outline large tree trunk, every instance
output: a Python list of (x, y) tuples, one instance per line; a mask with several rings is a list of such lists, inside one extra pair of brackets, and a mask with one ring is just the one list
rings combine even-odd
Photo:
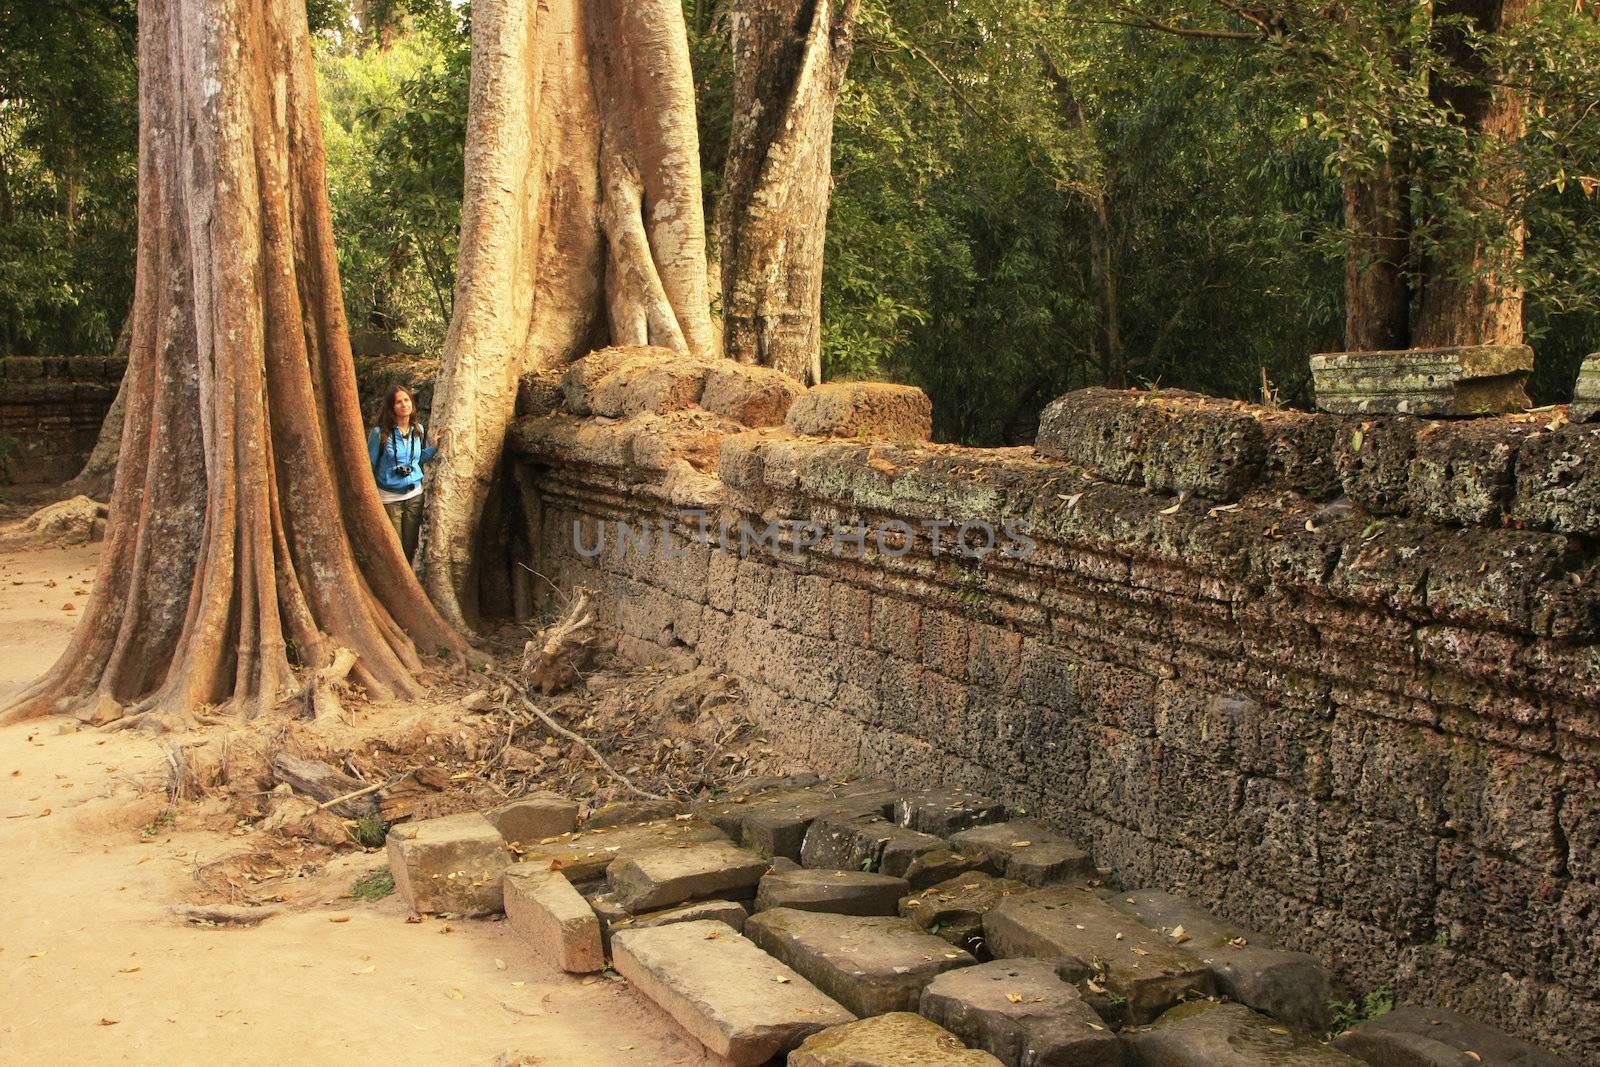
[(110, 698), (167, 725), (202, 706), (227, 703), (250, 714), (270, 709), (299, 687), (294, 667), (313, 672), (346, 647), (359, 655), (352, 677), (376, 698), (415, 692), (416, 643), (431, 651), (464, 647), (422, 596), (379, 503), (367, 463), (328, 210), (318, 108), (304, 4), (297, 0), (143, 0), (140, 6), (140, 183), (137, 270), (122, 441), (100, 576), (66, 653), (50, 672), (13, 702), (5, 717), (25, 717)]
[(1411, 292), (1406, 271), (1410, 236), (1407, 184), (1402, 169), (1387, 159), (1375, 172), (1360, 174), (1347, 173), (1343, 185), (1345, 236), (1345, 348), (1349, 351), (1374, 351), (1409, 348)]
[(732, 133), (717, 213), (724, 302), (724, 344), (730, 358), (777, 368), (810, 385), (821, 380), (821, 295), (826, 223), (832, 188), (831, 151), (835, 107), (850, 58), (859, 0), (736, 0), (733, 11), (734, 100)]
[[(1442, 29), (1443, 49), (1455, 68), (1436, 76), (1433, 89), (1434, 100), (1458, 113), (1484, 167), (1471, 179), (1466, 193), (1472, 206), (1492, 224), (1469, 233), (1456, 233), (1442, 226), (1437, 251), (1424, 258), (1422, 297), (1412, 344), (1418, 347), (1488, 344), (1522, 344), (1524, 291), (1514, 275), (1524, 246), (1524, 225), (1520, 216), (1506, 210), (1517, 177), (1496, 157), (1524, 134), (1526, 98), (1521, 91), (1506, 84), (1493, 85), (1483, 57), (1458, 25)], [(1434, 7), (1433, 18), (1466, 17), (1483, 33), (1497, 33), (1524, 18), (1530, 0), (1443, 0)], [(1452, 188), (1445, 195), (1462, 195)]]
[(514, 409), (518, 380), (526, 371), (567, 362), (602, 344), (656, 344), (707, 357), (717, 353), (710, 317), (698, 141), (687, 39), (680, 0), (479, 0), (473, 6), (471, 87), (465, 149), (466, 179), (455, 303), (432, 415), (444, 449), (432, 482), (423, 560), (425, 587), (446, 618), (464, 628), (476, 621), (475, 533)]

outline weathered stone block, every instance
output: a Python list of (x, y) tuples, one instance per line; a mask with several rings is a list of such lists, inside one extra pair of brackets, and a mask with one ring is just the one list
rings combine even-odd
[(997, 961), (941, 974), (924, 990), (920, 1004), (921, 1014), (960, 1037), (967, 1045), (987, 1051), (1009, 1067), (1123, 1067), (1123, 1049), (1115, 1034), (1104, 1024), (1075, 987), (1061, 979), (1047, 961), (1018, 959)]
[(1533, 367), (1533, 349), (1522, 345), (1484, 346), (1320, 354), (1311, 356), (1311, 367), (1318, 408), (1340, 414), (1409, 414), (1435, 417), (1492, 415), (1525, 410), (1530, 404), (1523, 386)]
[(504, 907), (508, 921), (540, 958), (570, 973), (588, 973), (602, 970), (605, 965), (599, 917), (591, 906), (561, 874), (536, 865), (523, 863), (506, 868), (503, 881)]
[(940, 838), (898, 826), (880, 817), (881, 807), (863, 814), (827, 815), (817, 818), (807, 830), (800, 852), (800, 863), (808, 868), (863, 871), (903, 876), (919, 856), (943, 849), (946, 843)]
[(895, 1012), (824, 1030), (808, 1038), (788, 1058), (788, 1067), (993, 1067), (1001, 1062), (987, 1052), (966, 1049), (958, 1038), (929, 1020), (908, 1012)]
[(897, 800), (894, 811), (895, 821), (904, 827), (945, 838), (974, 826), (1002, 821), (1006, 815), (1005, 805), (999, 801), (958, 787), (937, 787), (912, 793)]
[(706, 409), (751, 427), (783, 426), (788, 409), (805, 390), (800, 383), (785, 373), (766, 367), (738, 363), (731, 360), (717, 360), (708, 373), (700, 404)]
[(1481, 1064), (1485, 1067), (1577, 1067), (1573, 1062), (1449, 1011), (1429, 1007), (1405, 1005), (1345, 1032), (1333, 1041), (1335, 1047), (1374, 1067), (1457, 1067), (1464, 1064)]
[(515, 411), (516, 417), (549, 415), (562, 409), (564, 394), (559, 380), (536, 371), (524, 375), (519, 381)]
[(768, 861), (761, 856), (727, 842), (708, 842), (643, 850), (615, 861), (608, 867), (607, 878), (615, 898), (631, 913), (636, 914), (719, 894), (753, 894), (760, 880), (770, 867)]
[(1403, 514), (1410, 500), (1409, 482), (1412, 462), (1416, 453), (1416, 434), (1426, 424), (1411, 418), (1348, 420), (1340, 428), (1335, 438), (1334, 459), (1344, 491), (1355, 503), (1376, 514)]
[(780, 908), (756, 913), (746, 922), (746, 934), (758, 945), (804, 976), (859, 1017), (915, 1009), (924, 986), (938, 973), (977, 962), (970, 954), (926, 933), (907, 920), (899, 918), (847, 916)]
[(578, 803), (553, 794), (543, 794), (517, 799), (485, 813), (508, 843), (531, 844), (545, 838), (568, 833), (575, 829), (578, 809)]
[(1569, 407), (1569, 417), (1575, 422), (1592, 421), (1600, 411), (1600, 353), (1595, 353), (1588, 356), (1581, 365), (1579, 375), (1575, 385), (1573, 399)]
[(588, 387), (585, 399), (593, 414), (612, 417), (623, 417), (640, 414), (661, 414), (685, 409), (697, 403), (702, 395), (709, 366), (704, 362), (660, 348), (636, 349)]
[(1318, 1042), (1315, 1038), (1295, 1035), (1242, 1005), (1198, 1002), (1171, 1009), (1150, 1027), (1127, 1035), (1126, 1040), (1136, 1062), (1145, 1067), (1304, 1067), (1360, 1067), (1359, 1062)]
[(754, 906), (758, 912), (778, 907), (853, 915), (895, 915), (901, 897), (909, 892), (908, 883), (901, 878), (850, 870), (800, 870), (780, 873), (775, 872), (762, 877)]
[(1094, 877), (1096, 873), (1092, 859), (1086, 852), (1039, 822), (1032, 820), (1016, 820), (971, 828), (951, 837), (951, 846), (964, 852), (978, 852), (1003, 865), (1005, 877), (1036, 886), (1051, 882)]
[(1030, 888), (1019, 881), (995, 878), (978, 871), (968, 871), (900, 901), (898, 912), (924, 929), (961, 948), (975, 952), (982, 939), (984, 916), (1007, 897), (1027, 892)]
[(713, 899), (693, 902), (657, 911), (647, 912), (634, 916), (624, 915), (610, 924), (611, 930), (651, 928), (675, 923), (711, 920), (721, 922), (737, 931), (742, 931), (748, 912), (745, 905), (736, 901)]
[(793, 434), (826, 437), (872, 437), (895, 441), (921, 442), (931, 438), (931, 404), (925, 393), (913, 386), (871, 382), (832, 382), (810, 387), (792, 402), (784, 424)]
[(1517, 459), (1515, 495), (1512, 506), (1512, 518), (1528, 526), (1563, 533), (1593, 536), (1600, 533), (1600, 425), (1564, 426), (1553, 432), (1534, 435), (1524, 442)]
[(633, 823), (657, 821), (675, 817), (686, 810), (684, 803), (673, 800), (639, 800), (635, 801), (619, 801), (604, 805), (594, 810), (583, 822), (583, 828), (588, 831)]
[[(1004, 899), (984, 917), (985, 942), (996, 957), (1058, 957), (1060, 974), (1074, 981), (1092, 981), (1106, 991), (1105, 996), (1122, 998), (1118, 1005), (1134, 1025), (1146, 1024), (1184, 997), (1212, 995), (1216, 983), (1209, 968), (1197, 958), (1098, 898), (1090, 888), (1060, 885)], [(1113, 1006), (1097, 1004), (1104, 1014)]]
[(719, 922), (704, 920), (644, 929), (618, 930), (613, 939), (614, 966), (623, 977), (711, 1051), (734, 1064), (753, 1067), (787, 1051), (818, 1030), (852, 1021), (853, 1015), (798, 974)]
[(1335, 1022), (1335, 1005), (1349, 998), (1336, 977), (1306, 954), (1284, 950), (1256, 931), (1227, 923), (1185, 898), (1161, 891), (1140, 890), (1108, 896), (1114, 905), (1127, 908), (1143, 923), (1169, 938), (1181, 927), (1187, 939), (1182, 947), (1201, 959), (1211, 969), (1220, 991), (1242, 1004), (1273, 1017), (1298, 1031), (1315, 1035), (1326, 1033)]
[(960, 852), (946, 848), (918, 855), (909, 865), (904, 875), (913, 891), (920, 891), (970, 871), (974, 871), (998, 877), (1003, 873), (1003, 861), (998, 862), (986, 854), (979, 852)]
[(697, 818), (690, 820), (671, 820), (623, 825), (591, 831), (582, 830), (560, 836), (555, 840), (522, 845), (521, 858), (526, 862), (543, 864), (551, 869), (559, 870), (576, 885), (604, 878), (609, 866), (617, 860), (643, 851), (662, 847), (713, 841), (728, 842), (727, 836), (715, 827)]
[(748, 798), (738, 797), (695, 805), (695, 810), (749, 847), (766, 855), (798, 860), (806, 832), (817, 818), (828, 816), (847, 817), (880, 814), (888, 809), (896, 795), (886, 783), (864, 779), (840, 783), (824, 783), (805, 789), (780, 789)]
[(1415, 451), (1410, 468), (1407, 487), (1407, 510), (1411, 515), (1442, 522), (1498, 526), (1511, 504), (1514, 466), (1520, 446), (1539, 425), (1496, 419), (1461, 422), (1428, 422), (1415, 433)]
[(466, 813), (396, 826), (388, 832), (387, 851), (398, 894), (414, 912), (425, 913), (450, 913), (471, 916), (494, 914), (503, 910), (502, 874), (512, 861), (503, 838), (493, 824), (480, 813)]

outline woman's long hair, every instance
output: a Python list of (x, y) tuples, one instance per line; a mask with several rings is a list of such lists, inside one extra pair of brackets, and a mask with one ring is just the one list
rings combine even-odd
[(416, 414), (415, 396), (405, 385), (395, 385), (388, 392), (378, 415), (378, 425), (380, 432), (380, 449), (387, 448), (397, 427), (394, 411), (394, 404), (399, 395), (404, 394), (413, 401), (413, 412), (409, 434), (413, 435), (419, 432), (419, 421)]

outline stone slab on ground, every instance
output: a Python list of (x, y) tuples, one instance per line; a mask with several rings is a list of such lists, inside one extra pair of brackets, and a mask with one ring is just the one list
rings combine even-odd
[(489, 811), (486, 815), (508, 843), (530, 844), (545, 838), (572, 832), (577, 826), (578, 803), (554, 794), (540, 794), (514, 800)]
[(1003, 874), (1003, 862), (997, 862), (985, 853), (968, 853), (946, 848), (917, 856), (908, 867), (904, 875), (913, 891), (920, 891), (969, 871), (976, 871), (998, 877)]
[(1423, 1006), (1403, 1005), (1390, 1012), (1352, 1028), (1334, 1040), (1334, 1046), (1374, 1067), (1508, 1067), (1578, 1067), (1574, 1062), (1449, 1011)]
[(605, 968), (600, 919), (593, 908), (561, 873), (535, 864), (520, 863), (507, 868), (503, 878), (504, 907), (508, 921), (539, 957), (569, 973), (592, 973)]
[(941, 974), (924, 990), (920, 1004), (921, 1014), (952, 1032), (968, 1045), (988, 1051), (1008, 1067), (1123, 1067), (1123, 1049), (1115, 1034), (1084, 1000), (1076, 987), (1058, 977), (1054, 965), (1044, 960), (1017, 959), (996, 961)]
[(417, 913), (448, 913), (466, 916), (484, 916), (503, 910), (502, 875), (513, 860), (499, 831), (483, 814), (472, 812), (398, 825), (388, 832), (386, 849), (398, 894)]
[(1297, 1030), (1313, 1035), (1326, 1034), (1335, 1022), (1335, 1006), (1349, 998), (1339, 980), (1307, 954), (1285, 950), (1255, 931), (1229, 924), (1182, 896), (1161, 891), (1140, 890), (1106, 896), (1114, 905), (1128, 910), (1142, 923), (1169, 937), (1179, 927), (1189, 939), (1182, 944), (1183, 949), (1196, 955), (1210, 967), (1222, 993)]
[(983, 938), (983, 917), (1006, 897), (1029, 892), (1028, 885), (1009, 879), (998, 879), (981, 872), (969, 871), (900, 901), (898, 913), (954, 945), (972, 951)]
[(607, 868), (607, 879), (614, 897), (631, 915), (656, 910), (698, 899), (721, 895), (736, 896), (754, 894), (761, 879), (770, 869), (770, 862), (760, 855), (727, 842), (710, 841), (643, 850), (616, 860)]
[(973, 827), (950, 837), (950, 846), (963, 852), (984, 854), (1002, 866), (1005, 877), (1036, 886), (1062, 881), (1093, 878), (1097, 872), (1088, 853), (1063, 836), (1036, 820), (1016, 820)]
[(789, 872), (773, 872), (762, 878), (755, 900), (755, 910), (761, 911), (779, 907), (853, 915), (895, 915), (902, 897), (910, 892), (905, 879), (859, 871), (801, 869)]
[(899, 442), (917, 443), (932, 439), (931, 402), (922, 390), (913, 386), (873, 382), (830, 382), (811, 387), (794, 399), (787, 411), (784, 424), (790, 432), (798, 435), (847, 438), (870, 437)]
[(602, 829), (606, 827), (673, 818), (686, 811), (686, 805), (677, 800), (660, 800), (619, 801), (604, 805), (590, 813), (583, 821), (584, 830)]
[(1588, 421), (1600, 414), (1600, 352), (1587, 356), (1581, 365), (1572, 401), (1569, 407), (1569, 418), (1574, 422)]
[[(1150, 1022), (1185, 997), (1208, 996), (1215, 992), (1215, 980), (1208, 965), (1099, 898), (1090, 888), (1076, 886), (1054, 886), (1005, 898), (984, 916), (986, 946), (997, 958), (1034, 957), (1058, 960), (1058, 972), (1098, 995), (1093, 1004), (1105, 1016), (1114, 1003), (1135, 1026)], [(1099, 1000), (1097, 986), (1106, 990), (1107, 1002)]]
[(1005, 805), (1000, 801), (971, 791), (953, 787), (938, 787), (911, 793), (895, 802), (894, 822), (909, 829), (943, 837), (980, 825), (1003, 821), (1007, 813)]
[(582, 830), (545, 839), (533, 844), (524, 843), (520, 851), (523, 862), (538, 863), (560, 870), (575, 884), (583, 884), (604, 878), (611, 863), (640, 851), (672, 845), (729, 840), (722, 831), (701, 819), (671, 820), (629, 824), (594, 830)]
[(1403, 350), (1314, 354), (1310, 359), (1317, 408), (1337, 414), (1406, 414), (1434, 417), (1492, 415), (1526, 410), (1531, 404), (1523, 387), (1533, 367), (1533, 350), (1524, 345), (1486, 345)]
[(627, 916), (610, 923), (611, 932), (629, 928), (641, 929), (692, 921), (711, 920), (721, 922), (737, 931), (742, 931), (749, 913), (744, 904), (736, 901), (713, 899), (699, 901), (634, 916)]
[(910, 921), (894, 917), (858, 917), (779, 908), (757, 913), (746, 922), (746, 934), (758, 945), (794, 969), (860, 1017), (916, 1009), (922, 990), (938, 973), (977, 962), (971, 955), (923, 931)]
[(801, 865), (809, 868), (866, 871), (902, 877), (919, 856), (948, 847), (942, 838), (905, 828), (883, 818), (880, 812), (874, 810), (840, 815), (819, 816), (806, 831), (800, 854)]
[(820, 1029), (853, 1021), (854, 1016), (801, 976), (719, 921), (701, 920), (642, 929), (618, 930), (613, 939), (614, 968), (638, 990), (714, 1053), (737, 1065), (757, 1065), (794, 1047)]
[(1172, 1009), (1150, 1026), (1124, 1036), (1134, 1062), (1142, 1067), (1360, 1067), (1360, 1062), (1310, 1037), (1296, 1035), (1276, 1022), (1240, 1004), (1199, 1001)]
[(797, 861), (806, 831), (817, 817), (883, 814), (891, 808), (896, 795), (889, 783), (866, 778), (844, 781), (816, 781), (800, 786), (756, 780), (774, 787), (753, 791), (730, 790), (728, 796), (692, 805), (692, 810), (701, 818), (722, 830), (727, 836), (772, 857), (782, 857)]
[(1000, 1062), (987, 1052), (965, 1048), (959, 1038), (921, 1016), (907, 1012), (895, 1012), (828, 1029), (811, 1036), (789, 1055), (788, 1067), (996, 1067)]

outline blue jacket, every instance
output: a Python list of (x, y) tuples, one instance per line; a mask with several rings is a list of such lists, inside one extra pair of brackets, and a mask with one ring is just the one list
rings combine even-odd
[[(375, 426), (369, 434), (367, 442), (372, 469), (379, 488), (392, 493), (406, 493), (421, 483), (423, 475), (422, 466), (434, 459), (438, 448), (424, 446), (424, 429), (420, 423), (413, 422), (411, 434), (403, 437), (396, 433), (391, 434), (387, 447), (382, 445), (382, 430)], [(396, 473), (396, 467), (410, 467), (409, 474), (401, 475)]]

